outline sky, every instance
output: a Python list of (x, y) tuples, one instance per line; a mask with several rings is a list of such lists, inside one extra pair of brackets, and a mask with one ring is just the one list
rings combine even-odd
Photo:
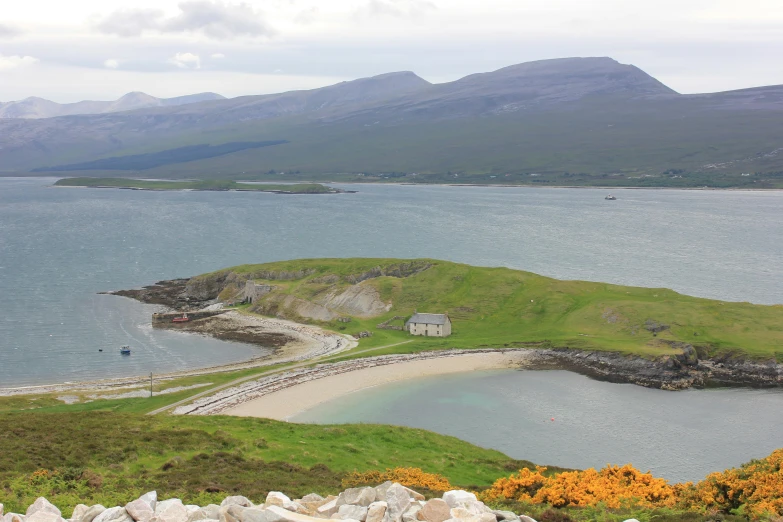
[(109, 101), (131, 91), (142, 91), (161, 98), (210, 91), (229, 97), (312, 88), (393, 71), (413, 71), (430, 82), (440, 83), (526, 61), (576, 56), (607, 56), (639, 67), (681, 93), (711, 92), (783, 83), (783, 3), (779, 0), (250, 0), (244, 2), (228, 0), (28, 0), (5, 3), (0, 11), (0, 102), (37, 96), (63, 103), (88, 99)]

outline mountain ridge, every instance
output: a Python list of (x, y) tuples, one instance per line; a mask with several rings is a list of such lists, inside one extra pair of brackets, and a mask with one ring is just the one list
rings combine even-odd
[(212, 100), (223, 100), (227, 98), (215, 93), (207, 92), (168, 98), (158, 98), (139, 91), (132, 91), (115, 100), (111, 101), (99, 101), (85, 100), (77, 102), (61, 104), (40, 97), (32, 96), (19, 101), (0, 102), (0, 119), (37, 119), (63, 116), (87, 114), (102, 114), (126, 111), (149, 107), (169, 107)]

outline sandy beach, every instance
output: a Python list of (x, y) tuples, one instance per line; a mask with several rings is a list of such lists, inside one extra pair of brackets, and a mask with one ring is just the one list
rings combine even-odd
[(531, 350), (460, 351), (430, 352), (408, 355), (384, 356), (324, 365), (264, 379), (222, 392), (222, 396), (208, 397), (197, 403), (179, 408), (174, 413), (187, 414), (221, 414), (270, 418), (284, 421), (298, 413), (340, 396), (368, 388), (393, 382), (430, 376), (481, 370), (524, 367), (535, 358), (535, 352)]

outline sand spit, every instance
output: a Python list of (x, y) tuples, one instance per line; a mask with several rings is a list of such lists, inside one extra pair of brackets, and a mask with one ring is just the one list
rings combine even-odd
[[(198, 333), (213, 335), (217, 330), (255, 332), (260, 336), (285, 336), (289, 341), (276, 350), (274, 354), (254, 358), (248, 361), (205, 368), (166, 373), (155, 374), (154, 378), (157, 383), (183, 377), (204, 375), (306, 360), (327, 355), (333, 355), (355, 347), (358, 343), (348, 336), (328, 331), (315, 326), (295, 323), (290, 321), (240, 313), (236, 311), (229, 311), (217, 317), (220, 321), (213, 322), (215, 318)], [(149, 383), (149, 375), (79, 382), (9, 388), (0, 388), (0, 396), (8, 396), (72, 392), (94, 393), (147, 387)]]
[(397, 381), (420, 377), (478, 370), (527, 367), (537, 358), (536, 350), (454, 350), (408, 354), (387, 355), (320, 365), (290, 371), (243, 383), (175, 409), (174, 414), (194, 414), (199, 415), (222, 414), (271, 418), (285, 420), (298, 413), (334, 398), (366, 388)]

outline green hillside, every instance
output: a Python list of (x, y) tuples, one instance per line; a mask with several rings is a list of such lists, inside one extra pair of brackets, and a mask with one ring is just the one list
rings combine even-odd
[(224, 191), (231, 190), (265, 192), (279, 192), (297, 194), (317, 194), (338, 192), (336, 190), (320, 184), (260, 184), (240, 183), (230, 180), (167, 181), (126, 179), (122, 178), (100, 178), (79, 177), (59, 179), (54, 186), (72, 187), (124, 188), (150, 190), (183, 190)]
[[(486, 268), (435, 260), (357, 259), (316, 259), (239, 266), (192, 279), (229, 300), (238, 293), (239, 287), (227, 282), (226, 276), (233, 272), (241, 280), (250, 277), (276, 288), (256, 302), (249, 310), (269, 315), (280, 315), (296, 320), (313, 322), (309, 304), (323, 306), (352, 319), (347, 323), (332, 319), (327, 325), (350, 334), (369, 329), (374, 336), (361, 342), (359, 349), (404, 341), (411, 341), (389, 351), (413, 351), (431, 349), (523, 346), (531, 343), (594, 350), (607, 350), (653, 356), (678, 352), (677, 342), (692, 344), (704, 355), (723, 353), (740, 353), (756, 358), (783, 358), (783, 306), (768, 306), (712, 300), (686, 296), (667, 289), (652, 289), (579, 281), (563, 281), (507, 268)], [(414, 312), (448, 313), (453, 321), (453, 335), (447, 339), (412, 338), (403, 332), (377, 329), (376, 325), (395, 316), (409, 317)], [(369, 287), (360, 297), (351, 297), (356, 303), (375, 300), (376, 307), (391, 304), (390, 311), (363, 317), (351, 313), (351, 301), (341, 305), (338, 297), (347, 289), (363, 279), (356, 287)]]

